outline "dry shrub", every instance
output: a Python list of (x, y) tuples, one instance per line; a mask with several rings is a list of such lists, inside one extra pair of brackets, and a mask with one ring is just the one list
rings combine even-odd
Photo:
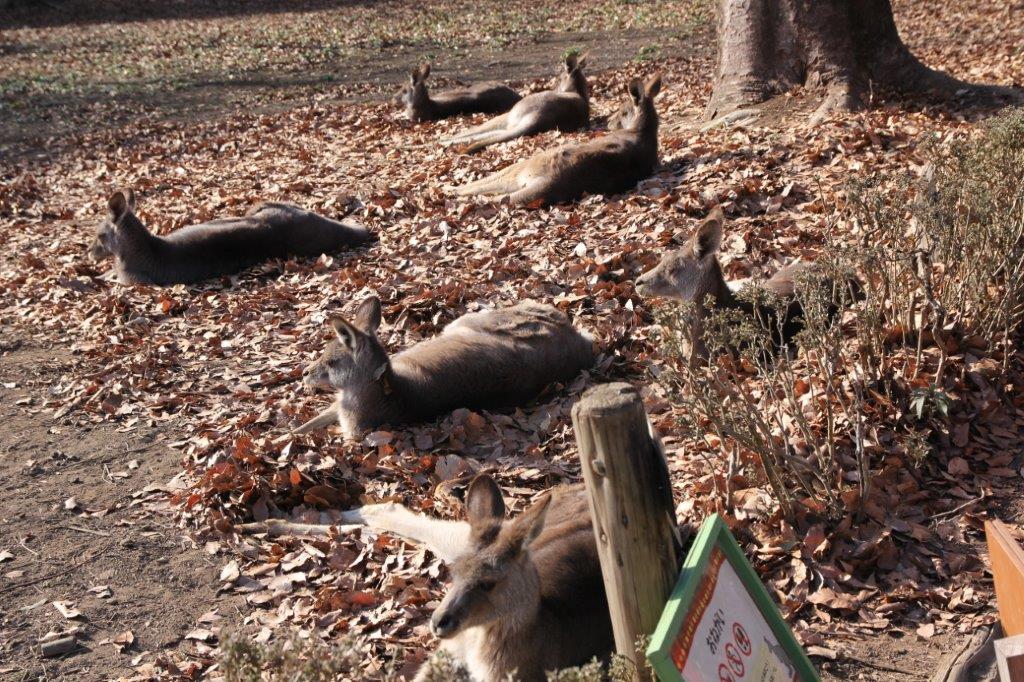
[[(361, 669), (364, 659), (355, 639), (345, 638), (334, 644), (327, 644), (318, 639), (295, 632), (288, 638), (265, 644), (237, 635), (226, 637), (222, 649), (220, 668), (226, 682), (343, 682), (369, 680), (398, 680), (403, 678), (393, 668), (375, 674)], [(603, 664), (595, 660), (585, 665), (549, 673), (547, 678), (554, 682), (626, 682), (633, 679), (633, 666), (628, 659), (614, 654), (610, 665)], [(438, 649), (423, 664), (426, 670), (418, 670), (426, 682), (469, 682), (470, 676), (464, 668), (458, 667), (444, 651)]]
[[(364, 680), (397, 680), (398, 655), (393, 659), (389, 668), (375, 673), (365, 670), (365, 655), (354, 638), (346, 637), (332, 643), (327, 643), (314, 636), (294, 630), (290, 635), (269, 643), (260, 643), (240, 635), (228, 635), (222, 646), (219, 666), (226, 682), (356, 682)], [(445, 655), (435, 655), (428, 663), (431, 672), (426, 680), (452, 682), (467, 681), (469, 676), (456, 669)]]
[(221, 649), (222, 655), (220, 667), (226, 682), (328, 682), (345, 678), (352, 679), (351, 672), (357, 670), (362, 658), (354, 641), (344, 640), (331, 646), (317, 639), (294, 633), (290, 637), (264, 645), (239, 635), (226, 637)]
[(869, 182), (850, 191), (850, 211), (860, 234), (859, 243), (848, 247), (849, 252), (836, 256), (852, 264), (863, 276), (868, 292), (864, 313), (883, 326), (880, 333), (860, 340), (881, 356), (873, 364), (882, 365), (880, 344), (897, 334), (920, 347), (934, 343), (943, 354), (935, 384), (940, 384), (947, 354), (964, 345), (997, 352), (1006, 364), (1009, 355), (1001, 351), (1019, 328), (1024, 314), (1024, 182), (1020, 181), (1024, 165), (1024, 109), (992, 119), (978, 139), (953, 142), (946, 150), (931, 148), (935, 159), (923, 182), (897, 181), (894, 191), (884, 192)]
[[(884, 178), (851, 189), (847, 209), (835, 219), (852, 221), (857, 243), (827, 245), (818, 272), (797, 286), (805, 328), (788, 347), (773, 348), (779, 329), (740, 311), (711, 311), (702, 332), (712, 360), (693, 367), (686, 362), (691, 310), (674, 304), (660, 309), (663, 351), (669, 367), (658, 377), (678, 402), (684, 431), (717, 447), (727, 463), (727, 474), (715, 480), (730, 512), (737, 480), (744, 486), (767, 483), (783, 517), (793, 522), (797, 503), (812, 512), (838, 520), (868, 500), (873, 452), (897, 453), (910, 465), (927, 456), (929, 445), (922, 419), (945, 419), (951, 404), (944, 390), (950, 355), (966, 351), (978, 358), (987, 358), (1005, 374), (1024, 310), (1024, 111), (1016, 111), (993, 120), (977, 139), (954, 142), (945, 150), (931, 149), (935, 159), (924, 181)], [(744, 293), (748, 301), (781, 317), (785, 305), (754, 286)], [(858, 286), (839, 286), (853, 276)]]
[[(744, 489), (766, 481), (784, 518), (794, 522), (796, 500), (826, 516), (836, 518), (867, 495), (867, 443), (879, 434), (872, 432), (878, 411), (888, 409), (873, 399), (868, 406), (867, 382), (861, 373), (848, 371), (858, 365), (857, 344), (846, 343), (844, 326), (833, 322), (838, 306), (853, 295), (846, 287), (825, 287), (822, 274), (798, 283), (798, 297), (804, 308), (805, 327), (793, 346), (774, 347), (772, 328), (742, 311), (712, 311), (704, 322), (703, 337), (711, 359), (708, 363), (687, 363), (689, 308), (679, 305), (666, 306), (661, 312), (663, 351), (672, 363), (659, 377), (680, 404), (681, 425), (688, 434), (709, 434), (708, 441), (719, 448), (728, 463), (719, 492), (731, 512), (737, 480)], [(775, 319), (781, 319), (786, 303), (770, 299), (766, 291), (752, 288), (741, 293), (753, 304), (776, 309)], [(848, 491), (850, 480), (859, 482), (861, 487)]]

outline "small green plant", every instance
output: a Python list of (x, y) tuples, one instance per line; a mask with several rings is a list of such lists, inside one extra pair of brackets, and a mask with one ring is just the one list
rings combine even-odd
[(660, 46), (656, 44), (642, 46), (637, 54), (636, 61), (641, 62), (646, 62), (657, 58), (660, 52)]
[(951, 398), (946, 392), (933, 386), (914, 389), (912, 394), (910, 404), (912, 410), (919, 420), (923, 420), (926, 415), (940, 415), (944, 418), (948, 417)]

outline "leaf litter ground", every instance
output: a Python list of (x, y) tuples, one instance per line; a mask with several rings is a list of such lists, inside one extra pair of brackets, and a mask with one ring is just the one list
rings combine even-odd
[[(920, 145), (970, 135), (987, 112), (964, 106), (881, 101), (868, 111), (807, 128), (795, 113), (807, 108), (798, 94), (783, 101), (778, 118), (743, 128), (699, 130), (692, 126), (709, 94), (714, 50), (706, 29), (698, 46), (673, 43), (654, 59), (596, 63), (591, 76), (597, 119), (614, 112), (628, 78), (662, 69), (666, 86), (660, 98), (662, 169), (633, 192), (539, 211), (453, 199), (441, 188), (480, 177), (536, 150), (601, 134), (601, 124), (589, 132), (518, 140), (469, 158), (432, 144), (480, 118), (411, 125), (387, 104), (337, 104), (327, 91), (274, 109), (253, 108), (191, 121), (145, 115), (118, 129), (93, 128), (45, 142), (46, 156), (14, 155), (1, 167), (0, 212), (4, 219), (0, 309), (11, 340), (61, 348), (68, 368), (21, 409), (70, 429), (113, 423), (122, 432), (159, 430), (180, 455), (181, 469), (148, 503), (151, 513), (171, 511), (182, 529), (223, 559), (218, 590), (248, 603), (239, 625), (261, 641), (296, 627), (329, 636), (357, 635), (365, 651), (365, 674), (413, 671), (431, 646), (426, 625), (446, 576), (436, 558), (392, 538), (358, 533), (331, 540), (270, 540), (233, 534), (234, 524), (276, 516), (327, 523), (361, 500), (396, 500), (432, 514), (457, 516), (463, 485), (478, 471), (492, 471), (517, 510), (550, 485), (580, 480), (568, 410), (586, 386), (615, 379), (642, 384), (649, 414), (667, 446), (681, 520), (696, 522), (719, 507), (715, 482), (725, 472), (712, 447), (676, 428), (674, 408), (651, 380), (660, 364), (651, 306), (634, 292), (632, 280), (688, 234), (711, 205), (722, 202), (729, 218), (722, 258), (729, 278), (760, 277), (797, 258), (814, 258), (829, 231), (853, 229), (832, 219), (847, 181), (873, 173), (919, 173), (927, 162)], [(770, 498), (756, 480), (734, 520), (735, 531), (803, 642), (839, 677), (926, 674), (938, 647), (918, 648), (920, 642), (949, 642), (996, 618), (979, 529), (992, 512), (1019, 519), (1021, 406), (991, 394), (981, 373), (958, 397), (976, 406), (979, 418), (956, 426), (919, 468), (880, 444), (872, 468), (874, 491), (867, 518), (833, 527), (785, 527), (763, 509)], [(463, 313), (533, 298), (554, 303), (595, 336), (603, 352), (593, 372), (509, 415), (458, 411), (433, 423), (370, 433), (360, 443), (345, 443), (334, 433), (290, 440), (285, 434), (330, 400), (301, 391), (300, 370), (323, 346), (327, 314), (348, 313), (371, 292), (384, 301), (383, 343), (393, 352), (433, 335)], [(159, 234), (222, 215), (240, 214), (262, 199), (291, 201), (329, 215), (350, 214), (378, 232), (378, 244), (313, 260), (275, 262), (202, 286), (159, 289), (112, 286), (83, 255), (111, 190), (124, 185), (140, 192), (140, 217)], [(967, 79), (1020, 84), (1024, 79), (1021, 33), (1008, 1), (964, 9), (901, 1), (896, 18), (907, 41), (925, 62)], [(181, 648), (132, 660), (136, 676), (198, 676), (216, 662), (217, 622), (197, 622)], [(551, 68), (544, 63), (524, 88), (542, 89)], [(894, 651), (891, 666), (872, 661), (883, 640)], [(166, 21), (127, 25), (154, 31)], [(204, 31), (226, 19), (204, 19)]]

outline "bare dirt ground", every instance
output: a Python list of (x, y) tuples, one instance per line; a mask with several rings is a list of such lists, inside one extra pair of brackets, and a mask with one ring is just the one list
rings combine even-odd
[[(235, 624), (239, 598), (217, 595), (219, 562), (189, 540), (168, 515), (160, 514), (169, 481), (180, 472), (179, 456), (165, 446), (166, 433), (150, 429), (120, 430), (111, 424), (93, 427), (61, 426), (33, 407), (66, 368), (64, 349), (23, 346), (8, 339), (0, 361), (0, 381), (4, 386), (0, 408), (3, 437), (0, 452), (0, 526), (3, 530), (2, 550), (11, 556), (0, 564), (0, 632), (0, 675), (4, 679), (98, 680), (118, 678), (135, 666), (175, 650), (194, 629)], [(73, 633), (79, 645), (74, 652), (55, 658), (42, 658), (39, 645), (52, 633)], [(52, 603), (59, 602), (81, 615), (67, 618)]]

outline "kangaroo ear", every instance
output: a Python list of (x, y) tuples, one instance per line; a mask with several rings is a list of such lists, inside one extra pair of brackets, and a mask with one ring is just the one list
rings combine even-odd
[(108, 200), (108, 205), (114, 222), (118, 221), (128, 214), (134, 212), (136, 205), (136, 197), (134, 191), (130, 189), (116, 191)]
[(661, 84), (661, 74), (660, 72), (653, 75), (645, 84), (645, 93), (647, 98), (652, 99), (660, 92)]
[(431, 63), (422, 63), (418, 70), (418, 80), (421, 82), (425, 81), (431, 73)]
[(569, 54), (565, 58), (565, 69), (567, 73), (571, 73), (578, 68), (578, 54), (574, 52)]
[(584, 53), (577, 58), (577, 62), (576, 69), (580, 70), (584, 69), (587, 63), (587, 60), (589, 53)]
[(638, 79), (632, 79), (627, 86), (627, 92), (634, 102), (634, 103), (639, 104), (643, 96), (643, 89), (642, 82)]
[(348, 322), (341, 318), (330, 318), (329, 322), (335, 332), (338, 342), (351, 353), (355, 351), (361, 332)]
[(500, 489), (491, 477), (486, 475), (479, 475), (473, 479), (467, 493), (465, 505), (468, 519), (472, 525), (503, 520), (505, 513), (505, 506)]
[(381, 304), (378, 296), (371, 296), (364, 301), (357, 310), (353, 323), (356, 328), (367, 334), (375, 334), (381, 322)]
[(720, 206), (715, 206), (693, 236), (695, 256), (701, 258), (718, 252), (721, 245), (724, 222), (724, 214)]
[(540, 534), (543, 529), (547, 513), (552, 499), (550, 493), (516, 519), (512, 524), (510, 536), (511, 544), (518, 550), (525, 550)]

